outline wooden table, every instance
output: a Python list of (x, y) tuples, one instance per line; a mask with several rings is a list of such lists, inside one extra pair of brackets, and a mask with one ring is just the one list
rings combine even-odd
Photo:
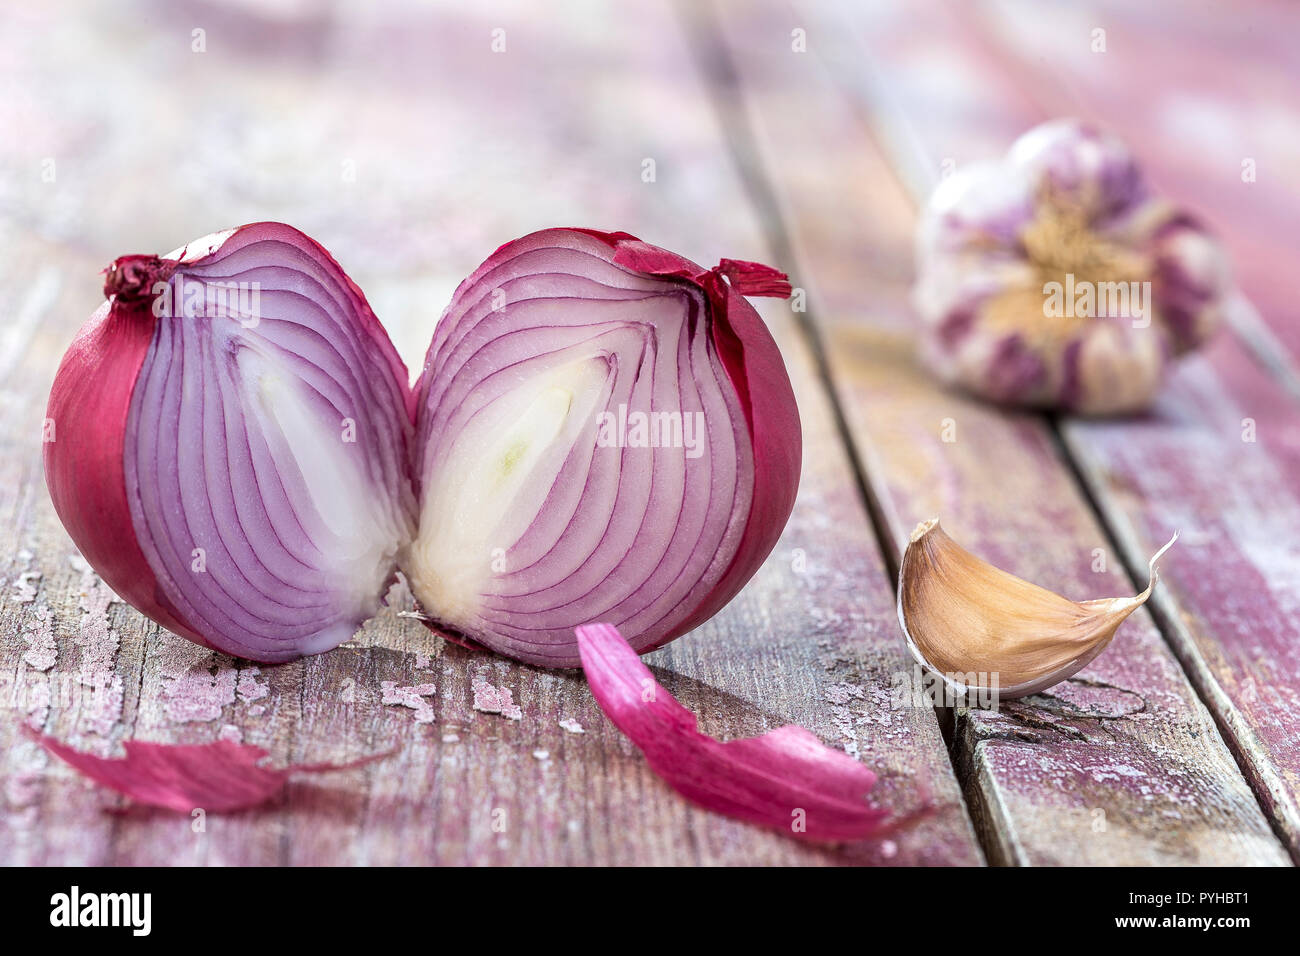
[[(1283, 2), (1178, 4), (900, 3), (789, 5), (777, 2), (474, 3), (461, 10), (413, 4), (138, 2), (91, 7), (53, 0), (5, 8), (0, 39), (6, 94), (0, 98), (0, 282), (8, 308), (0, 326), (0, 696), (0, 863), (490, 863), (1291, 864), (1300, 853), (1300, 318), (1294, 301), (1300, 99), (1293, 46), (1300, 10)], [(778, 263), (807, 294), (808, 311), (761, 302), (791, 368), (807, 434), (802, 493), (783, 539), (754, 582), (715, 620), (648, 658), (660, 680), (717, 736), (745, 735), (794, 721), (881, 771), (876, 799), (902, 813), (928, 791), (937, 812), (887, 841), (834, 848), (812, 847), (693, 808), (664, 785), (597, 709), (579, 673), (543, 671), (444, 645), (394, 607), (333, 653), (263, 668), (214, 654), (167, 634), (115, 598), (78, 557), (49, 504), (40, 466), (42, 411), (59, 355), (100, 299), (98, 270), (119, 253), (164, 251), (212, 230), (260, 218), (288, 220), (326, 244), (362, 286), (413, 368), (455, 283), (502, 241), (551, 224), (626, 230), (707, 264), (725, 256)], [(1110, 423), (1004, 412), (935, 386), (911, 359), (911, 241), (917, 207), (945, 165), (999, 155), (1023, 128), (1066, 112), (1102, 119), (1131, 141), (1158, 187), (1209, 216), (1233, 252), (1243, 293), (1228, 331), (1180, 366), (1149, 416)], [(907, 530), (931, 514), (977, 554), (1076, 599), (1132, 593), (1148, 555), (1177, 527), (1183, 534), (1153, 601), (1124, 626), (1111, 649), (1071, 681), (993, 713), (891, 707), (891, 681), (910, 666), (894, 615), (893, 574)], [(131, 807), (76, 775), (19, 733), (24, 723), (107, 756), (128, 739), (203, 743), (223, 736), (267, 747), (274, 762), (343, 760), (394, 747), (391, 759), (290, 787), (283, 802), (192, 827), (189, 818)], [(476, 678), (511, 690), (522, 720), (472, 708)], [(385, 687), (424, 690), (421, 708), (385, 702)], [(1106, 30), (1107, 52), (1091, 51), (1095, 28)], [(1241, 181), (1244, 158), (1255, 160), (1257, 181)]]

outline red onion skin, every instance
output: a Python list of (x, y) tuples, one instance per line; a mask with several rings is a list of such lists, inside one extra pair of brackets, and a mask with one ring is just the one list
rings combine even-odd
[(148, 300), (104, 302), (80, 331), (59, 365), (45, 416), (54, 423), (54, 440), (44, 443), (44, 468), (49, 492), (62, 523), (85, 558), (114, 592), (160, 625), (203, 646), (213, 646), (178, 617), (157, 586), (157, 580), (139, 546), (127, 501), (123, 448), (131, 396), (158, 321)]
[[(898, 820), (888, 820), (888, 812), (867, 802), (867, 793), (876, 785), (876, 775), (853, 756), (827, 746), (805, 728), (787, 724), (757, 736), (721, 741), (700, 732), (696, 716), (659, 684), (616, 628), (607, 624), (592, 624), (575, 629), (585, 677), (601, 710), (645, 756), (651, 769), (687, 799), (708, 809), (804, 840), (832, 843), (878, 836), (928, 812), (928, 799), (918, 812)], [(801, 811), (804, 827), (793, 826)]]
[[(754, 453), (755, 485), (746, 528), (731, 566), (690, 617), (655, 644), (640, 650), (644, 654), (687, 633), (711, 618), (736, 596), (772, 552), (793, 510), (801, 473), (802, 431), (796, 400), (781, 353), (768, 328), (743, 294), (746, 287), (742, 277), (733, 273), (731, 284), (722, 277), (728, 259), (717, 269), (706, 269), (680, 256), (641, 241), (625, 233), (605, 234), (587, 231), (607, 241), (615, 250), (614, 263), (649, 274), (677, 278), (702, 290), (711, 307), (713, 339), (744, 410)], [(789, 288), (779, 292), (761, 281), (755, 294), (788, 296)]]
[(125, 740), (125, 758), (106, 758), (73, 749), (53, 738), (24, 727), (26, 736), (94, 782), (129, 797), (138, 805), (158, 807), (189, 816), (197, 807), (209, 812), (235, 812), (261, 805), (281, 795), (292, 774), (316, 774), (362, 766), (387, 757), (391, 752), (378, 753), (346, 763), (293, 764), (279, 769), (261, 765), (268, 752), (258, 747), (221, 740), (199, 745), (178, 745)]

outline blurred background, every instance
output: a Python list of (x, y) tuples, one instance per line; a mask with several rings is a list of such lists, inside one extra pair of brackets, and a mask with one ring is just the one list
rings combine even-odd
[[(9, 258), (84, 255), (94, 266), (130, 251), (164, 251), (219, 228), (256, 219), (285, 219), (322, 240), (371, 294), (379, 311), (439, 313), (449, 287), (502, 241), (546, 225), (567, 224), (627, 230), (701, 260), (764, 253), (780, 223), (769, 203), (772, 157), (755, 156), (743, 114), (779, 97), (782, 109), (830, 112), (874, 136), (912, 196), (922, 196), (944, 167), (999, 155), (1023, 129), (1062, 110), (1098, 119), (1134, 141), (1159, 187), (1200, 208), (1227, 236), (1244, 279), (1270, 306), (1294, 231), (1300, 139), (1294, 66), (1295, 12), (1287, 3), (1218, 4), (1032, 3), (552, 3), (317, 2), (313, 0), (204, 0), (53, 3), (5, 5), (0, 204)], [(840, 194), (871, 173), (866, 159), (841, 156), (849, 131), (833, 145), (807, 141), (791, 114), (788, 135), (768, 138), (769, 152), (825, 153), (826, 196)], [(842, 231), (862, 255), (905, 270), (907, 241), (885, 250), (867, 245), (848, 221)], [(1243, 156), (1257, 161), (1257, 189), (1238, 188)], [(874, 214), (907, 233), (911, 220), (883, 204)], [(772, 91), (765, 56), (781, 64), (782, 88)], [(424, 335), (398, 345), (413, 362)], [(94, 305), (94, 282), (87, 278), (82, 303)], [(1094, 51), (1099, 28), (1108, 49)]]

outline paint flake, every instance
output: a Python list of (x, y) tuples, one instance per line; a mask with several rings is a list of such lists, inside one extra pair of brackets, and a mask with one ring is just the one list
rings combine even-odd
[(21, 636), (27, 647), (23, 654), (22, 659), (27, 665), (38, 671), (44, 672), (50, 670), (57, 661), (58, 650), (52, 629), (50, 608), (43, 604), (38, 604), (33, 610), (31, 617), (24, 625), (26, 629)]
[(559, 726), (568, 733), (575, 734), (585, 734), (585, 729), (581, 723), (574, 719), (570, 718), (566, 718), (558, 721)]
[(235, 703), (239, 672), (227, 659), (206, 648), (187, 642), (167, 642), (162, 653), (160, 668), (163, 684), (164, 711), (169, 719), (179, 723), (212, 721), (221, 718), (226, 706)]
[(15, 593), (14, 598), (16, 603), (23, 604), (29, 604), (35, 600), (37, 593), (35, 583), (41, 580), (43, 574), (39, 571), (22, 571), (14, 584)]
[(860, 700), (864, 698), (864, 691), (859, 687), (847, 683), (842, 682), (828, 685), (824, 692), (828, 702), (834, 705), (847, 705), (850, 701), (855, 699)]
[(110, 734), (122, 714), (123, 690), (122, 682), (114, 667), (119, 644), (119, 636), (108, 626), (108, 609), (117, 598), (79, 554), (70, 557), (70, 565), (81, 575), (79, 604), (82, 614), (74, 641), (79, 651), (78, 680), (82, 686), (91, 689), (81, 704), (79, 726), (86, 731), (103, 736)]
[(269, 684), (258, 680), (261, 675), (260, 669), (255, 666), (245, 666), (238, 674), (236, 689), (238, 698), (245, 703), (251, 703), (265, 698), (269, 693)]
[(512, 720), (521, 720), (523, 715), (520, 707), (513, 702), (513, 695), (509, 689), (496, 687), (477, 677), (472, 683), (473, 699), (473, 709), (488, 713), (496, 713)]
[(26, 725), (34, 730), (40, 731), (48, 718), (51, 699), (51, 689), (48, 680), (43, 680), (38, 683), (30, 684), (26, 690), (25, 703)]
[(381, 685), (382, 703), (386, 705), (404, 706), (415, 711), (414, 719), (417, 724), (425, 724), (434, 722), (435, 714), (430, 703), (426, 698), (436, 694), (436, 684), (422, 684), (400, 688), (394, 681), (382, 681)]
[(217, 739), (237, 744), (243, 743), (243, 732), (239, 727), (231, 724), (222, 726)]

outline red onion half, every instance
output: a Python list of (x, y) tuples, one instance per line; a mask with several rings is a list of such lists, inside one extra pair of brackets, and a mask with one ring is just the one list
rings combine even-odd
[(401, 560), (413, 592), (437, 627), (518, 659), (554, 667), (580, 664), (574, 627), (595, 621), (613, 622), (640, 654), (665, 643), (709, 619), (740, 590), (772, 550), (793, 506), (800, 468), (801, 433), (793, 392), (776, 343), (743, 294), (789, 295), (785, 276), (764, 266), (727, 260), (711, 271), (626, 234), (552, 228), (504, 245), (460, 285), (437, 327), (416, 392), (417, 418), (415, 457), (420, 496), (419, 532)]
[(414, 395), (394, 349), (361, 293), (320, 245), (287, 225), (262, 222), (205, 238), (165, 257), (131, 256), (116, 261), (104, 289), (111, 300), (93, 316), (66, 354), (50, 396), (46, 473), (55, 507), (82, 553), (119, 595), (175, 633), (230, 654), (271, 663), (328, 649), (349, 638), (377, 609), (399, 561), (433, 626), (454, 639), (548, 666), (577, 666), (576, 626), (599, 620), (616, 624), (639, 653), (659, 646), (710, 618), (741, 589), (773, 548), (794, 504), (801, 457), (800, 424), (792, 390), (776, 344), (743, 295), (789, 295), (784, 275), (759, 264), (725, 260), (711, 271), (624, 234), (558, 229), (535, 233), (502, 247), (461, 285), (438, 326)]
[(84, 556), (118, 594), (166, 628), (202, 644), (238, 656), (271, 663), (326, 650), (346, 640), (375, 612), (394, 574), (398, 549), (414, 534), (415, 508), (408, 464), (411, 418), (405, 368), (361, 292), (320, 245), (286, 224), (258, 223), (200, 239), (165, 257), (129, 256), (115, 261), (104, 288), (110, 300), (89, 320), (64, 357), (52, 389), (47, 414), (55, 439), (44, 446), (49, 491), (60, 517)]

